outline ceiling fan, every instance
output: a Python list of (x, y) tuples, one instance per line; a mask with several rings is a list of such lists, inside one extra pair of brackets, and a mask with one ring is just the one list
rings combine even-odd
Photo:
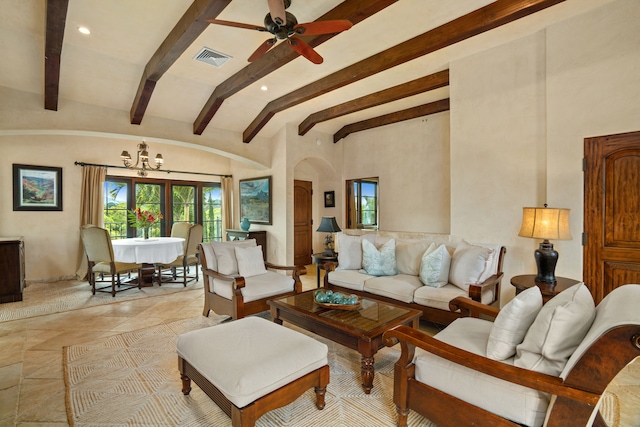
[(258, 47), (248, 59), (249, 63), (261, 57), (275, 45), (277, 41), (286, 39), (291, 48), (310, 61), (316, 64), (323, 63), (323, 58), (310, 46), (297, 36), (302, 35), (316, 35), (336, 33), (347, 30), (353, 26), (349, 20), (335, 20), (321, 21), (299, 24), (295, 16), (285, 10), (290, 6), (292, 0), (268, 0), (269, 11), (264, 19), (264, 26), (253, 25), (214, 19), (206, 19), (209, 23), (272, 33), (274, 37), (267, 40)]

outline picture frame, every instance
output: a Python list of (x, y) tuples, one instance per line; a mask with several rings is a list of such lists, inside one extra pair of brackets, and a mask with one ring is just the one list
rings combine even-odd
[(335, 207), (335, 191), (326, 191), (328, 192), (324, 192), (324, 206), (327, 207)]
[(239, 180), (240, 206), (240, 220), (247, 218), (253, 224), (259, 224), (272, 225), (272, 189), (271, 176)]
[(63, 211), (63, 205), (62, 168), (19, 164), (13, 164), (13, 211)]

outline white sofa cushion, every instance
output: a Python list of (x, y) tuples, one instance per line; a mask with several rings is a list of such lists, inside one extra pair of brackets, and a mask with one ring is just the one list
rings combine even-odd
[(415, 303), (425, 306), (449, 311), (449, 301), (459, 296), (468, 297), (467, 293), (458, 287), (449, 284), (443, 287), (439, 288), (427, 286), (421, 286), (415, 290), (413, 298)]
[(376, 276), (389, 276), (397, 274), (395, 250), (396, 247), (394, 239), (391, 239), (380, 248), (379, 249), (372, 243), (367, 240), (362, 241), (363, 260), (362, 263), (364, 269), (363, 273)]
[(328, 273), (328, 280), (331, 284), (354, 290), (363, 291), (365, 282), (367, 280), (376, 277), (362, 273), (357, 270), (337, 270)]
[(537, 286), (533, 286), (517, 295), (501, 309), (493, 324), (487, 345), (487, 357), (496, 360), (504, 360), (514, 356), (516, 352), (516, 346), (522, 343), (527, 332), (542, 307), (543, 303), (542, 295), (540, 290)]
[(444, 244), (435, 247), (433, 243), (427, 250), (422, 257), (419, 274), (421, 282), (426, 285), (438, 288), (442, 287), (448, 284), (449, 280), (449, 274), (451, 261), (451, 257), (448, 250)]
[[(295, 282), (292, 277), (277, 273), (273, 271), (268, 271), (263, 274), (245, 278), (245, 286), (241, 290), (245, 303), (256, 300), (293, 291)], [(231, 300), (233, 295), (233, 287), (231, 281), (226, 281), (214, 278), (210, 287), (210, 291), (224, 298)]]
[(560, 374), (572, 354), (582, 341), (592, 325), (596, 312), (593, 298), (584, 283), (579, 283), (559, 293), (543, 306), (527, 333), (522, 343), (517, 346), (516, 351), (515, 365), (523, 368), (556, 376)]
[[(548, 395), (535, 390), (501, 380), (443, 359), (416, 347), (415, 359), (415, 378), (421, 382), (500, 416), (524, 425), (538, 427), (542, 425), (549, 402)], [(487, 342), (492, 326), (492, 322), (471, 318), (462, 318), (454, 321), (447, 328), (435, 335), (436, 339), (462, 349), (486, 357)], [(513, 357), (500, 363), (513, 364)]]
[(422, 284), (417, 276), (402, 274), (391, 276), (383, 276), (367, 279), (364, 284), (364, 290), (372, 294), (383, 296), (407, 303), (413, 302), (413, 296), (416, 289), (422, 286)]
[(371, 242), (375, 241), (375, 235), (352, 236), (341, 233), (337, 233), (337, 244), (336, 249), (338, 252), (338, 265), (337, 269), (342, 270), (358, 270), (362, 268), (362, 240), (367, 240)]
[(239, 274), (245, 278), (263, 274), (267, 271), (265, 266), (261, 244), (257, 246), (249, 247), (235, 247), (235, 253), (237, 261)]
[(420, 272), (420, 267), (423, 254), (425, 253), (432, 243), (426, 240), (420, 240), (416, 242), (413, 242), (405, 240), (396, 240), (396, 260), (398, 273), (418, 276)]
[(256, 246), (256, 239), (248, 239), (242, 241), (238, 240), (234, 241), (224, 242), (211, 241), (210, 243), (215, 255), (217, 268), (210, 267), (219, 273), (226, 275), (234, 275), (238, 274), (238, 267), (235, 252), (235, 247), (249, 247)]
[(327, 364), (328, 346), (308, 336), (258, 317), (248, 317), (239, 320), (182, 334), (177, 339), (177, 353), (220, 390), (235, 406), (242, 408), (261, 397)]
[(451, 265), (449, 276), (449, 282), (454, 285), (459, 287), (467, 292), (470, 284), (480, 283), (480, 278), (487, 274), (486, 271), (490, 268), (489, 264), (493, 250), (485, 247), (472, 245), (463, 240), (457, 246), (452, 256)]

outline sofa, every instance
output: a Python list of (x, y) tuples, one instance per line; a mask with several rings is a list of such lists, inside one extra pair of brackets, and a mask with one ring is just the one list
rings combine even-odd
[(364, 297), (368, 296), (394, 304), (413, 308), (423, 311), (422, 319), (438, 324), (447, 325), (461, 316), (461, 312), (449, 310), (449, 302), (457, 297), (465, 297), (483, 304), (498, 306), (503, 264), (506, 248), (498, 244), (470, 243), (459, 237), (444, 234), (354, 230), (346, 230), (336, 235), (337, 262), (325, 262), (319, 267), (325, 270), (324, 287), (332, 290)]

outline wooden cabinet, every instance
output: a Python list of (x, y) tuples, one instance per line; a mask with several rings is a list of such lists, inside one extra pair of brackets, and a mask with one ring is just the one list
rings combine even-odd
[(0, 303), (22, 301), (22, 294), (24, 286), (25, 269), (24, 266), (24, 243), (22, 237), (0, 237)]
[(262, 246), (263, 256), (264, 260), (267, 261), (267, 238), (266, 231), (249, 231), (228, 229), (226, 231), (228, 241), (239, 240), (255, 239), (257, 244)]

